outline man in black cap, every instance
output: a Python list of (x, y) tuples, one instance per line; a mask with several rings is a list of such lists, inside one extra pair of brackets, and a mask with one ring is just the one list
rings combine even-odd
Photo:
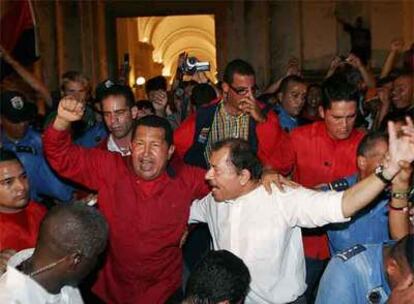
[(62, 182), (52, 171), (44, 158), (42, 145), (41, 134), (35, 131), (30, 125), (30, 123), (37, 113), (37, 108), (35, 104), (27, 101), (25, 97), (18, 92), (12, 91), (3, 91), (1, 94), (0, 111), (1, 123), (1, 144), (4, 149), (14, 151), (23, 165), (28, 176), (31, 187), (30, 198), (36, 201), (40, 202), (46, 197), (52, 198), (65, 202), (71, 200), (73, 189), (72, 187)]

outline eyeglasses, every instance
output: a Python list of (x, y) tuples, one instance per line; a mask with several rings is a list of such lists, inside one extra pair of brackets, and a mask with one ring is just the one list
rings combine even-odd
[(249, 92), (250, 89), (252, 93), (254, 96), (255, 94), (258, 89), (257, 85), (252, 86), (254, 87), (246, 88), (236, 88), (229, 84), (229, 86), (237, 95), (242, 96), (246, 96)]

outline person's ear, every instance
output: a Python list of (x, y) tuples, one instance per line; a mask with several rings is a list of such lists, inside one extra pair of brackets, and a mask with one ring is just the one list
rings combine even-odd
[(169, 149), (168, 150), (168, 160), (171, 159), (172, 156), (175, 150), (175, 146), (174, 145), (170, 145)]
[(361, 171), (365, 171), (367, 166), (367, 160), (365, 156), (360, 156), (362, 155), (358, 156), (357, 157), (357, 166), (360, 172)]
[(283, 97), (283, 93), (281, 92), (280, 91), (277, 95), (277, 102), (280, 103), (282, 102)]
[(391, 278), (395, 278), (393, 277), (398, 276), (399, 272), (399, 266), (397, 262), (394, 258), (388, 258), (386, 262), (386, 271), (388, 275)]
[(137, 118), (138, 114), (138, 110), (137, 106), (133, 105), (135, 106), (132, 106), (130, 110), (131, 112), (132, 119), (136, 120), (135, 119)]
[(239, 177), (240, 185), (245, 186), (251, 178), (251, 174), (249, 170), (245, 169), (244, 169), (239, 173)]
[(222, 85), (222, 89), (223, 93), (227, 94), (230, 88), (228, 84), (225, 82), (223, 82)]
[(325, 118), (325, 111), (323, 107), (321, 106), (318, 107), (320, 117), (323, 119)]

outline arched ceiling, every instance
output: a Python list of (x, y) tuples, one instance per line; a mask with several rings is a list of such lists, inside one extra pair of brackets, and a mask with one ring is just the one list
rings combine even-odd
[(173, 76), (176, 69), (177, 61), (179, 54), (183, 52), (189, 53), (189, 56), (195, 56), (201, 61), (209, 61), (211, 68), (209, 75), (212, 79), (216, 80), (216, 52), (214, 15), (189, 15), (187, 16), (147, 17), (139, 17), (137, 22), (138, 26), (138, 38), (140, 42), (151, 44), (154, 48), (153, 55), (153, 61), (164, 65), (163, 72), (163, 76)]

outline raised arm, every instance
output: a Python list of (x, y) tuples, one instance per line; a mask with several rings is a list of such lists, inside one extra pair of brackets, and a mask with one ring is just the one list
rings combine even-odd
[(361, 61), (360, 58), (355, 55), (351, 53), (346, 59), (346, 63), (347, 62), (359, 71), (364, 81), (367, 85), (367, 86), (374, 89), (376, 84), (374, 76), (368, 69)]
[(382, 78), (386, 77), (390, 73), (394, 66), (396, 58), (401, 51), (402, 51), (404, 44), (402, 39), (394, 39), (391, 43), (390, 47), (390, 51), (388, 54), (381, 71), (380, 78)]
[(102, 179), (112, 177), (117, 165), (121, 165), (122, 160), (116, 161), (118, 155), (99, 149), (87, 149), (79, 146), (72, 143), (71, 135), (69, 131), (71, 123), (82, 118), (84, 111), (84, 104), (76, 100), (71, 96), (67, 96), (60, 101), (56, 118), (52, 124), (47, 128), (44, 134), (43, 140), (45, 156), (53, 169), (60, 175), (97, 191)]
[[(390, 181), (400, 172), (400, 166), (404, 161), (411, 163), (414, 159), (414, 127), (411, 119), (407, 118), (407, 122), (408, 126), (402, 128), (404, 135), (397, 138), (397, 133), (393, 122), (388, 122), (389, 140), (389, 157), (384, 163), (383, 177)], [(369, 204), (377, 195), (383, 191), (387, 184), (379, 178), (376, 174), (372, 174), (344, 192), (342, 203), (342, 209), (344, 217), (349, 217)]]
[(0, 54), (1, 58), (11, 66), (16, 72), (21, 77), (37, 92), (43, 97), (48, 106), (52, 107), (52, 97), (48, 89), (44, 83), (35, 76), (23, 66), (10, 55), (8, 51), (4, 49), (2, 45), (0, 45)]

